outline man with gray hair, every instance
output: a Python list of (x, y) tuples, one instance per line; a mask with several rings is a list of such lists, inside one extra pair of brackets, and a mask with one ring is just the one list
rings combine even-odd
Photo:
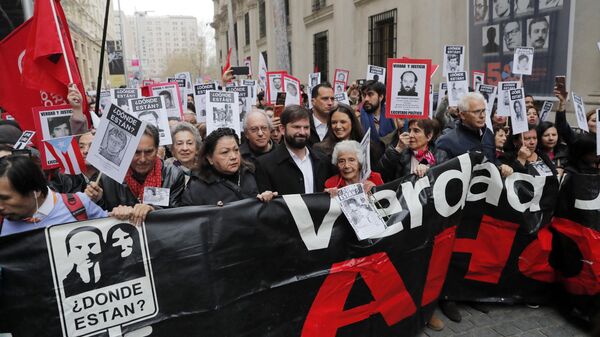
[(255, 109), (248, 113), (244, 121), (243, 127), (244, 131), (244, 136), (247, 141), (240, 146), (240, 152), (244, 160), (256, 164), (257, 158), (272, 151), (274, 149), (274, 145), (271, 139), (271, 135), (272, 123), (264, 111)]
[[(481, 152), (486, 156), (489, 161), (498, 165), (499, 163), (496, 157), (495, 146), (495, 138), (493, 133), (486, 125), (486, 102), (484, 97), (479, 93), (473, 92), (469, 92), (462, 97), (459, 101), (458, 106), (460, 120), (455, 127), (438, 139), (436, 143), (437, 148), (446, 151), (450, 159), (456, 157), (468, 152), (475, 151)], [(440, 308), (445, 315), (450, 319), (457, 322), (461, 321), (461, 315), (454, 301), (439, 301)], [(504, 178), (512, 173), (512, 169), (508, 166), (503, 164), (498, 166), (501, 174)]]

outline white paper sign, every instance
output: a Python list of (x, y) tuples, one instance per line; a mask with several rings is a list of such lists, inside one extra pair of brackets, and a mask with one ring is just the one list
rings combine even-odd
[(168, 207), (170, 199), (170, 188), (150, 187), (144, 187), (143, 198), (142, 203), (152, 205), (163, 206)]
[(343, 103), (349, 105), (350, 105), (349, 99), (346, 92), (341, 92), (343, 93), (334, 94), (334, 99), (339, 103)]
[(440, 82), (439, 85), (438, 93), (437, 106), (438, 107), (441, 105), (444, 98), (447, 94), (447, 82)]
[(232, 91), (208, 91), (206, 104), (207, 112), (206, 121), (207, 135), (218, 128), (227, 127), (235, 130), (238, 136), (241, 136), (240, 118), (240, 114), (238, 100), (238, 92)]
[(587, 132), (589, 132), (589, 128), (587, 122), (584, 103), (581, 97), (576, 95), (573, 91), (572, 95), (577, 121), (579, 128)]
[(354, 230), (356, 235), (359, 240), (363, 240), (375, 236), (384, 232), (387, 228), (385, 223), (369, 200), (364, 190), (362, 182), (341, 188), (338, 191), (337, 199), (343, 212)]
[(102, 118), (86, 159), (92, 165), (104, 174), (108, 176), (117, 182), (121, 183), (124, 179), (146, 126), (146, 122), (140, 120), (113, 104)]
[(459, 72), (451, 72), (447, 74), (448, 92), (448, 96), (449, 106), (457, 106), (460, 100), (468, 91), (468, 80), (467, 73), (463, 71)]
[(498, 116), (510, 116), (510, 97), (508, 92), (509, 90), (521, 88), (521, 82), (517, 81), (507, 81), (503, 82), (498, 82), (498, 88), (497, 92), (498, 96), (497, 113)]
[(205, 122), (206, 120), (206, 92), (210, 90), (216, 90), (218, 86), (214, 83), (207, 83), (203, 84), (198, 84), (194, 85), (194, 97), (196, 112), (196, 118), (198, 123)]
[(137, 226), (111, 217), (88, 221), (47, 227), (45, 233), (57, 302), (64, 337), (90, 336), (97, 335), (110, 329), (120, 331), (122, 327), (154, 317), (158, 312), (158, 305), (148, 248), (145, 225)]
[(364, 160), (361, 171), (360, 176), (360, 181), (363, 182), (369, 178), (371, 174), (370, 149), (370, 139), (371, 129), (369, 128), (361, 141), (360, 145)]
[(520, 88), (518, 89), (514, 89), (509, 91), (510, 106), (510, 113), (511, 119), (512, 131), (514, 135), (529, 131), (528, 130), (528, 126), (525, 103), (524, 96), (524, 89)]
[(285, 106), (292, 105), (299, 105), (301, 100), (301, 96), (300, 85), (299, 81), (292, 77), (285, 75), (283, 77), (286, 96), (285, 101)]
[(512, 72), (513, 74), (530, 75), (532, 74), (533, 58), (534, 54), (534, 48), (530, 47), (520, 47), (516, 49), (513, 59), (513, 63)]
[(164, 97), (160, 96), (153, 96), (136, 99), (131, 99), (129, 102), (130, 107), (129, 111), (134, 116), (150, 125), (155, 126), (159, 132), (159, 146), (168, 145), (172, 144), (171, 134), (168, 122), (168, 113), (165, 106)]
[(127, 112), (129, 111), (129, 100), (132, 99), (141, 97), (141, 92), (139, 88), (117, 88), (115, 89), (111, 89), (111, 103), (116, 105), (123, 110)]
[(309, 76), (308, 80), (309, 88), (313, 88), (317, 85), (321, 83), (321, 73), (319, 72), (315, 72), (317, 73), (310, 73)]
[(375, 80), (384, 84), (385, 84), (386, 70), (386, 68), (373, 65), (368, 65), (367, 70), (366, 80)]
[(13, 146), (13, 149), (17, 150), (21, 150), (25, 149), (32, 139), (35, 134), (35, 131), (33, 131), (27, 130), (26, 132), (25, 130), (17, 141)]
[(444, 74), (447, 79), (447, 73), (454, 72), (460, 72), (464, 71), (464, 51), (465, 47), (462, 45), (445, 45), (444, 48), (444, 55), (443, 64)]
[(495, 86), (483, 84), (479, 84), (476, 88), (476, 92), (478, 92), (482, 94), (486, 100), (486, 127), (493, 131), (493, 124), (491, 120), (491, 113), (496, 96), (497, 87)]
[(540, 121), (547, 121), (550, 113), (552, 111), (554, 104), (554, 103), (550, 101), (544, 101), (540, 113)]

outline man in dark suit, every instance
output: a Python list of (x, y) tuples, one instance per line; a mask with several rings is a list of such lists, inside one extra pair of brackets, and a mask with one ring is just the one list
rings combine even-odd
[(334, 92), (332, 87), (329, 83), (325, 82), (319, 84), (312, 88), (311, 94), (312, 100), (312, 107), (313, 105), (310, 121), (310, 133), (308, 141), (308, 145), (311, 146), (323, 140), (327, 132), (327, 124), (329, 115), (336, 105), (335, 106)]
[(298, 105), (290, 105), (285, 108), (280, 117), (281, 124), (279, 128), (284, 138), (284, 142), (271, 152), (258, 158), (256, 177), (259, 191), (276, 191), (280, 194), (299, 194), (319, 192), (323, 191), (325, 180), (331, 175), (331, 166), (324, 155), (312, 150), (307, 146), (310, 133), (310, 121), (311, 115), (308, 110)]

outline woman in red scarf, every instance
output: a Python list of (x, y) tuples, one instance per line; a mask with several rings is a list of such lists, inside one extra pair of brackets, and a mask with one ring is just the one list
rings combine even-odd
[(408, 131), (400, 134), (397, 144), (392, 144), (386, 150), (380, 161), (381, 171), (386, 182), (401, 178), (410, 174), (415, 174), (420, 177), (424, 176), (430, 168), (447, 160), (448, 156), (446, 152), (440, 149), (434, 147), (436, 122), (428, 119), (413, 119), (408, 122)]

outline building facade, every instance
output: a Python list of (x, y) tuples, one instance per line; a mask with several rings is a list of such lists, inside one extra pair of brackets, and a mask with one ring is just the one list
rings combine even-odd
[[(368, 64), (385, 65), (385, 59), (393, 57), (431, 58), (434, 64), (442, 64), (443, 46), (451, 44), (468, 45), (469, 39), (469, 0), (420, 0), (300, 0), (285, 2), (288, 21), (287, 31), (291, 58), (291, 73), (306, 84), (309, 73), (318, 69), (322, 74), (322, 80), (331, 80), (336, 68), (348, 69), (352, 80), (365, 78)], [(570, 55), (571, 65), (568, 75), (569, 87), (583, 97), (586, 103), (592, 107), (600, 104), (600, 72), (588, 70), (600, 67), (600, 56), (596, 43), (597, 37), (583, 32), (600, 31), (600, 23), (591, 16), (600, 12), (600, 2), (592, 0), (577, 0), (573, 7), (572, 21), (572, 51)], [(245, 58), (251, 57), (253, 74), (257, 72), (259, 52), (264, 55), (269, 70), (276, 71), (269, 64), (269, 58), (274, 57), (276, 48), (274, 29), (272, 0), (231, 0), (234, 20), (234, 38), (237, 48), (237, 59), (241, 64)], [(227, 36), (229, 29), (227, 11), (229, 0), (214, 0), (214, 20), (217, 60), (224, 66), (229, 44)], [(444, 80), (439, 70), (432, 79), (434, 85)], [(466, 54), (466, 65), (470, 61)]]

